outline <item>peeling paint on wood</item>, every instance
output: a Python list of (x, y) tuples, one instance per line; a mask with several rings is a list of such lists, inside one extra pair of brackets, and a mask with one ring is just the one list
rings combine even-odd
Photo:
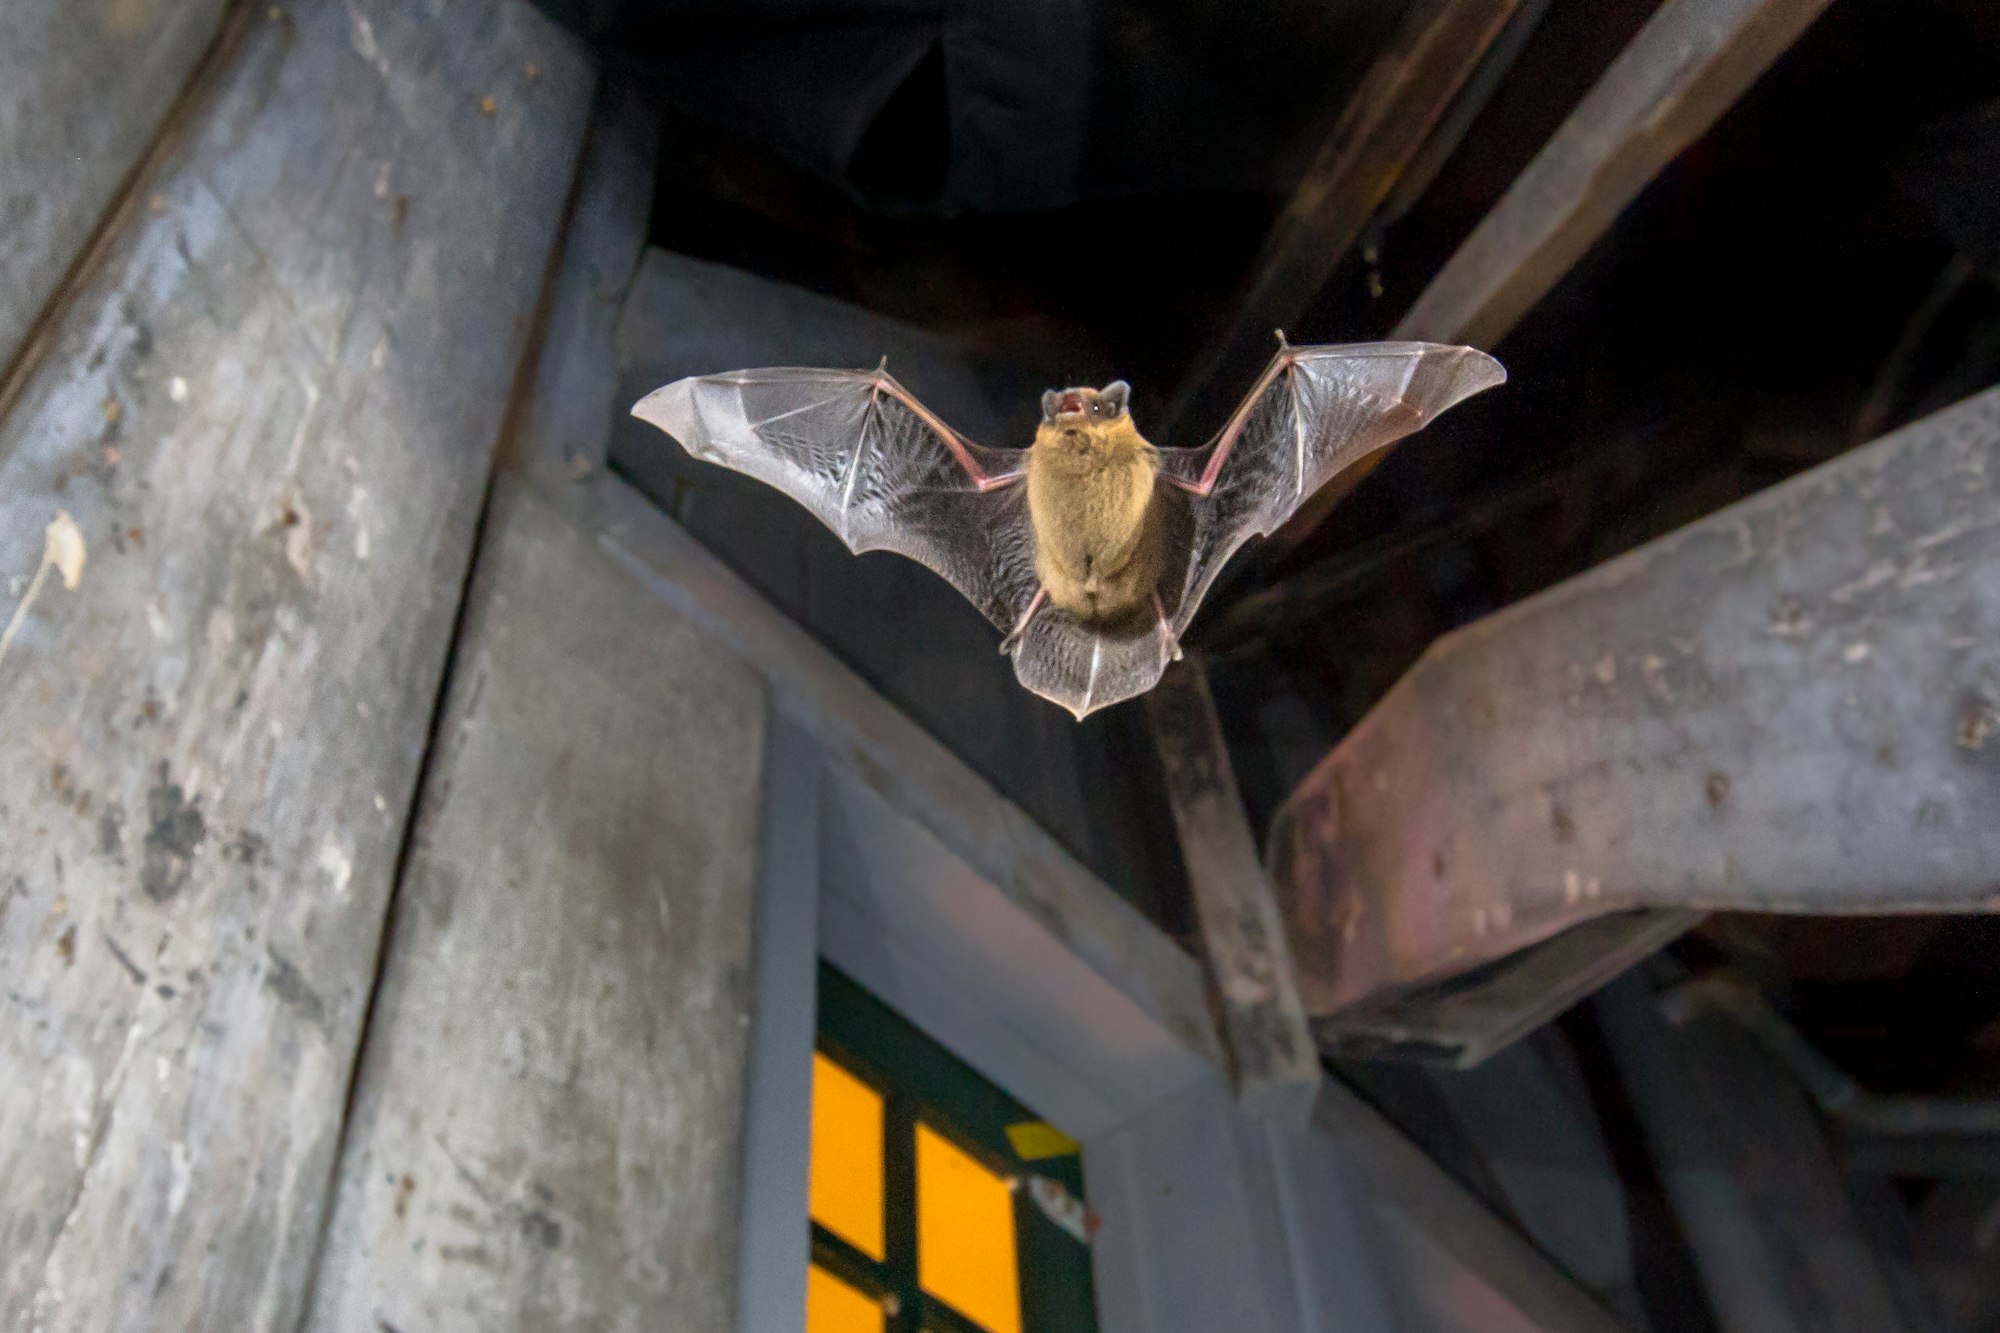
[(400, 893), (340, 1171), (337, 1203), (306, 1329), (313, 1333), (387, 1326), (434, 1331), (732, 1329), (750, 1006), (749, 972), (758, 886), (766, 699), (759, 678), (613, 563), (530, 491), (506, 484), (496, 496), (420, 817), (423, 830)]
[[(0, 580), (34, 571), (56, 511), (71, 513), (90, 559), (74, 592), (48, 587), (24, 619), (0, 675), (0, 1087), (0, 1328), (292, 1330), (298, 1318), (396, 856), (505, 401), (582, 132), (590, 74), (581, 52), (521, 0), (469, 0), (446, 7), (284, 1), (255, 9), (241, 42), (188, 107), (175, 139), (62, 313), (0, 427)], [(96, 5), (142, 35), (214, 6)], [(370, 559), (355, 558), (347, 504), (356, 485), (369, 491)], [(90, 94), (123, 99), (122, 79), (95, 68)], [(331, 843), (350, 866), (338, 893), (321, 859)], [(501, 109), (488, 121), (474, 103), (493, 89)]]

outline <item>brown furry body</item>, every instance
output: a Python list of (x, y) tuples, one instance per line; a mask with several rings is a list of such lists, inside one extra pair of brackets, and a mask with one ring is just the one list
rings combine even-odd
[(1106, 422), (1073, 417), (1041, 423), (1027, 460), (1027, 490), (1037, 572), (1053, 606), (1098, 624), (1150, 623), (1157, 615), (1153, 598), (1160, 577), (1161, 545), (1154, 496), (1158, 465), (1157, 451), (1138, 432), (1127, 414)]

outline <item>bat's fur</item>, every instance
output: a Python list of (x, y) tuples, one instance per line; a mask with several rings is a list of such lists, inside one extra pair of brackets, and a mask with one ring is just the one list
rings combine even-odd
[(1035, 566), (1051, 604), (1096, 625), (1136, 629), (1148, 626), (1158, 617), (1153, 598), (1161, 576), (1163, 554), (1154, 496), (1159, 465), (1156, 449), (1139, 434), (1124, 406), (1123, 386), (1113, 386), (1102, 393), (1086, 388), (1051, 396), (1051, 407), (1080, 402), (1080, 410), (1046, 412), (1027, 457), (1028, 510), (1035, 541)]

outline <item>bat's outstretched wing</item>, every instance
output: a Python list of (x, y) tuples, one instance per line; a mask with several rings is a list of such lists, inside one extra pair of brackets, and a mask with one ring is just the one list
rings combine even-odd
[(657, 390), (636, 404), (632, 413), (672, 435), (690, 454), (762, 480), (806, 506), (855, 552), (890, 550), (918, 561), (946, 579), (998, 626), (1011, 631), (1034, 597), (1033, 541), (1020, 480), (1025, 451), (982, 448), (959, 435), (880, 368), (872, 371), (774, 368), (682, 379)]
[(1162, 478), (1187, 496), (1186, 560), (1171, 559), (1168, 580), (1162, 596), (1177, 635), (1186, 629), (1208, 588), (1232, 554), (1250, 537), (1275, 531), (1316, 490), (1362, 458), (1419, 429), (1456, 402), (1506, 381), (1506, 372), (1495, 358), (1469, 347), (1412, 342), (1282, 348), (1218, 436), (1203, 449), (1161, 449)]

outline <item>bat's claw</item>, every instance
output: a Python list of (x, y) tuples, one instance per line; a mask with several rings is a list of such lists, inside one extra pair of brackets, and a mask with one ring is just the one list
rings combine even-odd
[(1021, 641), (1047, 595), (1046, 587), (1038, 590), (1014, 628), (1002, 641), (999, 650), (1002, 656), (1010, 655)]
[(1160, 598), (1156, 591), (1153, 598), (1155, 605), (1162, 648), (1162, 668), (1171, 662), (1183, 660), (1183, 652)]

